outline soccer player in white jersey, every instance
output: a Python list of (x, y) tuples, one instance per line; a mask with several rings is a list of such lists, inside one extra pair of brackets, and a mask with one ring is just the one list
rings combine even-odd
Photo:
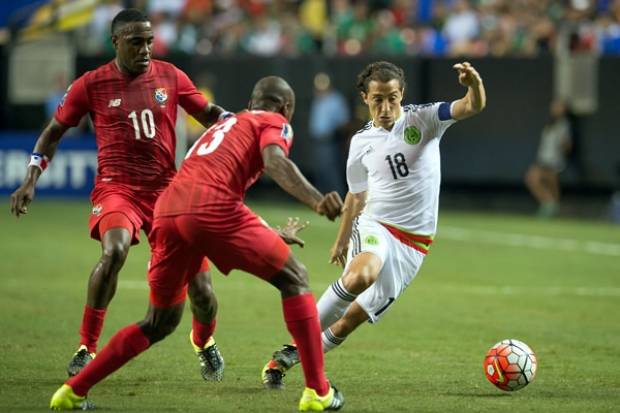
[[(450, 102), (401, 106), (405, 85), (403, 70), (390, 62), (376, 62), (367, 66), (358, 76), (357, 85), (362, 99), (368, 107), (372, 120), (352, 137), (346, 171), (349, 188), (337, 237), (331, 251), (331, 262), (345, 267), (342, 276), (327, 288), (317, 304), (321, 324), (323, 348), (326, 352), (340, 345), (346, 337), (365, 321), (375, 323), (380, 319), (416, 276), (435, 234), (437, 223), (440, 182), (440, 161), (439, 142), (446, 129), (458, 120), (462, 120), (482, 112), (486, 103), (486, 94), (480, 75), (468, 62), (454, 64), (459, 83), (468, 89), (463, 98)], [(286, 345), (276, 352), (262, 370), (263, 384), (269, 388), (283, 388), (283, 374), (299, 361), (295, 345)]]

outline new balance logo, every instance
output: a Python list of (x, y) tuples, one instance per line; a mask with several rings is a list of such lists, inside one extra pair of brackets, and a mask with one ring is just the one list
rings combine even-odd
[(121, 104), (121, 99), (119, 98), (115, 99), (111, 99), (109, 102), (108, 108), (109, 107), (119, 107)]

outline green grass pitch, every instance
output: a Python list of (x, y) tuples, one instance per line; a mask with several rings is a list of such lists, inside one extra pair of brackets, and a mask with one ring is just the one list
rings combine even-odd
[[(339, 348), (326, 356), (326, 373), (345, 392), (345, 412), (617, 412), (620, 404), (620, 228), (601, 222), (560, 221), (542, 222), (524, 216), (468, 214), (442, 211), (437, 238), (417, 278), (377, 326), (364, 325)], [(46, 411), (51, 395), (65, 378), (65, 367), (76, 346), (88, 275), (99, 256), (99, 245), (88, 238), (86, 223), (89, 211), (87, 202), (35, 201), (28, 216), (16, 220), (8, 215), (8, 199), (2, 199), (7, 210), (0, 219), (0, 412)], [(188, 309), (178, 330), (93, 389), (89, 396), (103, 412), (294, 412), (303, 387), (299, 368), (287, 375), (287, 388), (280, 392), (263, 390), (259, 378), (260, 370), (273, 350), (289, 340), (282, 318), (280, 303), (276, 289), (246, 274), (234, 271), (229, 277), (213, 276), (220, 305), (216, 338), (227, 364), (223, 383), (204, 383), (187, 339), (191, 318)], [(284, 223), (288, 215), (310, 220), (312, 225), (302, 233), (307, 247), (294, 250), (308, 268), (316, 297), (340, 274), (338, 268), (327, 264), (328, 252), (338, 226), (297, 205), (257, 203), (254, 209), (272, 224)], [(517, 338), (529, 344), (538, 355), (539, 367), (536, 381), (521, 391), (506, 394), (485, 381), (481, 363), (488, 348), (504, 338)], [(118, 329), (143, 317), (148, 299), (145, 279), (148, 250), (143, 233), (141, 244), (132, 249), (120, 276), (120, 285), (108, 313), (101, 345)]]

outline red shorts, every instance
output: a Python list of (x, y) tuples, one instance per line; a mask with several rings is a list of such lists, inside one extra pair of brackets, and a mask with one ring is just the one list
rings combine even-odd
[[(152, 250), (154, 246), (154, 240), (152, 236), (153, 211), (156, 200), (162, 191), (133, 191), (128, 188), (120, 186), (103, 185), (96, 186), (91, 195), (91, 200), (93, 207), (89, 220), (89, 226), (91, 238), (101, 241), (103, 234), (100, 227), (100, 224), (103, 218), (111, 214), (123, 214), (130, 223), (130, 226), (120, 225), (125, 228), (130, 232), (132, 238), (131, 245), (139, 244), (139, 239), (140, 229), (143, 229), (147, 236)], [(200, 265), (192, 276), (200, 272), (205, 272), (209, 270), (208, 258), (202, 256)], [(124, 220), (114, 220), (114, 222), (121, 222)]]
[(146, 192), (146, 191), (137, 192), (125, 187), (117, 185), (99, 185), (92, 191), (91, 200), (93, 206), (89, 220), (90, 237), (100, 241), (103, 235), (100, 230), (99, 225), (102, 218), (111, 213), (120, 213), (126, 216), (134, 228), (128, 228), (132, 237), (131, 245), (139, 244), (139, 231), (142, 227), (146, 234), (150, 234), (152, 225), (153, 210), (155, 202), (161, 191)]
[(227, 218), (226, 225), (222, 225), (207, 214), (201, 214), (155, 217), (153, 229), (153, 248), (148, 280), (151, 288), (151, 301), (155, 306), (164, 307), (176, 305), (185, 299), (187, 284), (199, 268), (203, 256), (208, 256), (221, 272), (227, 274), (234, 269), (245, 271), (267, 280), (283, 268), (290, 254), (290, 249), (277, 233), (263, 224), (257, 216), (245, 206)]

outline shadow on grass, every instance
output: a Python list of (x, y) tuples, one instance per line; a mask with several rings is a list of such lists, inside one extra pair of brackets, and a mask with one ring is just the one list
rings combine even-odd
[(452, 392), (448, 393), (439, 393), (443, 396), (467, 397), (484, 398), (498, 398), (511, 397), (511, 393), (492, 393), (474, 392), (470, 393), (462, 392)]

